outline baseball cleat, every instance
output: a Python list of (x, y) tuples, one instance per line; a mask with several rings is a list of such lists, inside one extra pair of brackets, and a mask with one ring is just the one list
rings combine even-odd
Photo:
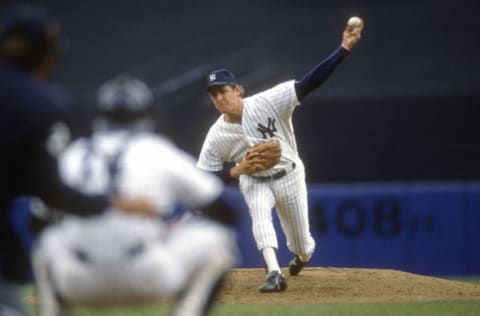
[(267, 276), (265, 282), (259, 287), (259, 291), (265, 293), (275, 292), (279, 292), (284, 291), (287, 287), (287, 283), (286, 279), (282, 273), (278, 271), (271, 271)]
[(291, 276), (295, 276), (298, 275), (305, 265), (306, 266), (308, 263), (308, 261), (306, 262), (301, 261), (297, 254), (294, 258), (294, 259), (290, 261), (289, 266), (289, 273)]

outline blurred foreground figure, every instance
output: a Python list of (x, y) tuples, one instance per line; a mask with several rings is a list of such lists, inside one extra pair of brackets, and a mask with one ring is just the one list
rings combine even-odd
[(125, 201), (104, 195), (85, 195), (74, 190), (63, 184), (58, 173), (57, 157), (69, 141), (70, 136), (67, 99), (60, 89), (47, 82), (57, 61), (57, 46), (60, 33), (60, 24), (44, 7), (20, 5), (9, 8), (0, 22), (0, 147), (2, 152), (0, 156), (0, 315), (5, 316), (26, 315), (18, 290), (19, 286), (30, 272), (30, 264), (28, 251), (22, 247), (10, 219), (14, 201), (23, 196), (36, 196), (49, 205), (63, 209), (68, 212), (80, 214), (97, 213), (107, 208), (111, 202), (123, 206), (136, 207), (135, 201)]
[[(123, 75), (104, 83), (98, 93), (98, 117), (94, 120), (92, 137), (76, 140), (62, 155), (60, 161), (61, 173), (68, 184), (86, 193), (97, 193), (117, 192), (126, 197), (144, 196), (154, 203), (154, 213), (142, 216), (112, 210), (101, 215), (84, 218), (70, 216), (45, 231), (40, 238), (34, 257), (34, 269), (38, 284), (41, 316), (63, 315), (76, 305), (99, 306), (151, 302), (163, 296), (176, 296), (176, 302), (172, 315), (206, 315), (225, 275), (235, 262), (237, 251), (233, 229), (235, 214), (227, 199), (222, 182), (214, 176), (197, 168), (194, 159), (164, 138), (153, 133), (153, 122), (149, 115), (153, 100), (151, 90), (139, 79)], [(179, 203), (187, 208), (201, 211), (203, 215), (176, 222), (170, 222), (166, 219)]]

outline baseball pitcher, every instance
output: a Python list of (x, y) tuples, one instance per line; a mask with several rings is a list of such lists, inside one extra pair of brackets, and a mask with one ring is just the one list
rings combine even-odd
[[(207, 90), (212, 102), (221, 115), (209, 130), (202, 147), (197, 164), (202, 169), (218, 173), (231, 178), (239, 178), (240, 189), (249, 208), (249, 213), (251, 217), (253, 234), (257, 247), (261, 252), (266, 265), (267, 274), (265, 282), (258, 288), (262, 292), (277, 292), (285, 290), (287, 286), (286, 277), (282, 274), (276, 255), (278, 244), (276, 234), (272, 220), (272, 208), (276, 208), (287, 243), (287, 247), (295, 255), (289, 266), (289, 274), (293, 276), (298, 275), (302, 269), (309, 261), (315, 249), (315, 242), (310, 234), (304, 165), (298, 154), (292, 121), (293, 112), (302, 99), (322, 84), (349, 53), (360, 38), (364, 25), (362, 20), (360, 24), (346, 26), (343, 32), (341, 46), (328, 57), (312, 69), (300, 80), (292, 80), (279, 84), (272, 88), (243, 99), (243, 88), (237, 81), (233, 73), (226, 69), (216, 69), (207, 76)], [(235, 166), (227, 170), (222, 170), (226, 162), (234, 162)]]

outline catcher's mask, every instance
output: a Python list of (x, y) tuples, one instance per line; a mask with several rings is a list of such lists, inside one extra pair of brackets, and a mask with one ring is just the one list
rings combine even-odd
[(152, 91), (144, 82), (137, 78), (127, 75), (119, 75), (103, 84), (99, 89), (97, 95), (97, 112), (98, 116), (110, 124), (110, 128), (115, 127), (128, 127), (128, 125), (137, 124), (148, 121), (150, 125), (153, 124), (150, 118), (154, 97)]

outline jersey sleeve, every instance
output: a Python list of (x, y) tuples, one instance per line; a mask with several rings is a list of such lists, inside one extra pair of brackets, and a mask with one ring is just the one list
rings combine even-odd
[(86, 138), (79, 138), (70, 144), (59, 156), (59, 169), (62, 179), (66, 184), (75, 189), (87, 194), (94, 194), (107, 192), (111, 185), (108, 167), (107, 158), (101, 154), (97, 154), (91, 141)]
[(193, 158), (184, 153), (179, 155), (179, 159), (175, 162), (178, 168), (172, 169), (172, 176), (175, 190), (183, 203), (192, 208), (199, 208), (214, 201), (219, 196), (223, 189), (223, 184), (216, 176), (197, 167)]
[(180, 149), (166, 139), (144, 135), (131, 142), (129, 147), (119, 162), (121, 170), (117, 177), (117, 189), (125, 196), (130, 197), (139, 196), (149, 199), (155, 206), (158, 215), (168, 216), (178, 203), (189, 208), (198, 208), (215, 200), (221, 192), (223, 185), (220, 180), (207, 172), (200, 169), (196, 166), (194, 157), (188, 153)]
[(279, 117), (284, 117), (289, 115), (300, 102), (298, 101), (295, 89), (294, 80), (291, 80), (286, 82), (279, 84), (271, 88), (260, 93), (259, 96), (267, 101)]
[(219, 171), (223, 169), (224, 162), (221, 156), (215, 148), (214, 143), (214, 132), (211, 128), (202, 146), (197, 163), (197, 167), (207, 171)]

